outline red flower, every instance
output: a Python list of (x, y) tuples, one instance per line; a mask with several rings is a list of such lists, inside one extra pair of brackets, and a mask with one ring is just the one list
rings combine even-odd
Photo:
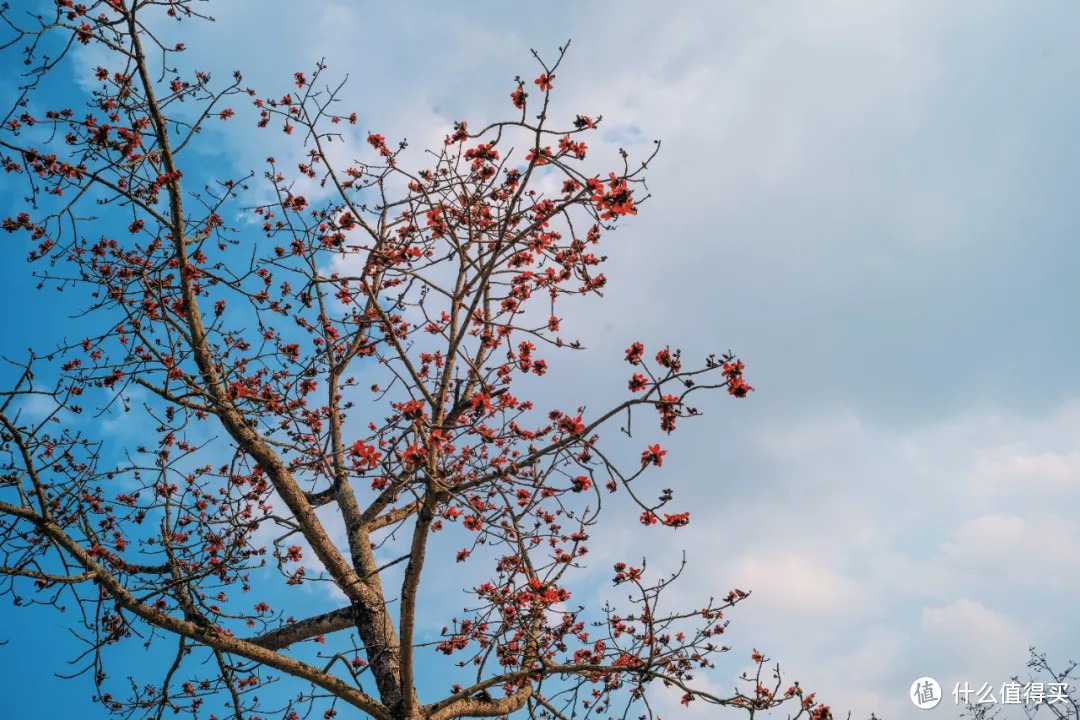
[(644, 351), (644, 346), (639, 342), (634, 342), (626, 351), (625, 360), (631, 364), (635, 365), (639, 365)]
[(569, 134), (560, 139), (559, 147), (560, 153), (569, 153), (573, 154), (579, 159), (584, 159), (588, 147), (582, 142), (575, 142), (571, 140)]
[(629, 390), (633, 392), (638, 392), (644, 390), (647, 386), (647, 378), (641, 374), (635, 373), (629, 381)]
[(554, 75), (549, 75), (545, 73), (540, 75), (534, 82), (539, 86), (542, 91), (547, 91), (553, 88)]
[(657, 517), (651, 512), (646, 511), (641, 514), (640, 518), (640, 522), (644, 525), (648, 526), (657, 523), (658, 521)]
[(655, 445), (650, 445), (646, 451), (642, 453), (641, 459), (642, 467), (652, 464), (658, 467), (662, 466), (662, 458), (666, 455), (668, 451), (664, 450), (657, 444)]
[(742, 361), (735, 360), (730, 362), (724, 362), (722, 366), (722, 374), (728, 379), (728, 391), (730, 395), (739, 398), (746, 397), (748, 393), (755, 389), (748, 385), (741, 376), (745, 366)]
[(573, 479), (573, 492), (581, 492), (587, 490), (591, 487), (591, 480), (586, 476), (578, 476)]
[(464, 154), (465, 159), (472, 160), (472, 167), (475, 169), (480, 167), (484, 161), (493, 162), (499, 160), (499, 152), (493, 149), (492, 144), (481, 144), (474, 148), (467, 149)]
[(681, 368), (681, 363), (677, 358), (677, 353), (674, 357), (669, 348), (665, 348), (656, 354), (656, 360), (661, 366), (668, 367), (677, 373)]
[(564, 416), (560, 421), (560, 429), (561, 429), (568, 434), (575, 435), (584, 432), (585, 426), (580, 415), (572, 418), (568, 416)]
[(689, 512), (683, 512), (685, 513), (671, 514), (665, 514), (664, 517), (663, 524), (670, 527), (680, 527), (688, 524)]
[(728, 390), (729, 394), (737, 398), (742, 398), (746, 397), (748, 393), (754, 391), (753, 387), (748, 385), (742, 377), (733, 377), (728, 382)]
[(492, 410), (492, 407), (490, 401), (490, 395), (486, 393), (477, 393), (472, 398), (471, 403), (473, 410), (479, 412)]
[(678, 403), (678, 398), (673, 395), (663, 395), (660, 401), (656, 403), (657, 409), (661, 416), (661, 429), (670, 433), (675, 429), (675, 422), (678, 415), (676, 407)]
[(535, 162), (536, 166), (548, 163), (547, 157), (551, 157), (552, 153), (551, 148), (546, 146), (537, 152), (535, 149), (529, 151), (525, 158), (526, 162), (531, 163)]
[(402, 461), (407, 467), (414, 468), (418, 467), (424, 463), (427, 455), (426, 450), (417, 443), (413, 443), (402, 452)]
[(365, 465), (370, 468), (375, 468), (383, 454), (373, 447), (366, 444), (362, 440), (358, 440), (350, 447), (350, 454), (358, 460), (358, 464), (362, 466)]
[(510, 94), (515, 107), (519, 109), (524, 109), (527, 95), (520, 86)]

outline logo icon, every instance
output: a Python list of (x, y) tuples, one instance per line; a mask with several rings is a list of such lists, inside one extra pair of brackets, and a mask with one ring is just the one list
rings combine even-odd
[(909, 695), (914, 705), (921, 709), (930, 709), (936, 707), (940, 702), (942, 697), (940, 685), (937, 681), (929, 677), (921, 677), (912, 684)]

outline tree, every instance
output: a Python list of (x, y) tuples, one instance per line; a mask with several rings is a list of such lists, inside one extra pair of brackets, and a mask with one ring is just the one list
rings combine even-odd
[[(22, 178), (27, 204), (2, 226), (30, 238), (29, 260), (42, 285), (83, 298), (79, 338), (10, 362), (18, 371), (0, 406), (0, 527), (3, 591), (17, 603), (73, 607), (97, 701), (120, 716), (162, 717), (167, 714), (298, 717), (352, 707), (380, 720), (525, 715), (554, 718), (652, 713), (653, 687), (674, 687), (684, 700), (756, 711), (787, 704), (795, 717), (831, 717), (797, 682), (788, 688), (755, 649), (753, 671), (726, 696), (706, 691), (694, 676), (723, 652), (724, 613), (749, 595), (740, 589), (695, 609), (669, 609), (658, 601), (675, 576), (651, 575), (643, 562), (618, 562), (611, 575), (623, 602), (603, 607), (578, 604), (569, 589), (606, 496), (618, 492), (648, 533), (687, 524), (669, 489), (651, 500), (636, 481), (662, 464), (667, 450), (646, 439), (628, 462), (600, 444), (600, 430), (643, 414), (667, 433), (695, 410), (689, 396), (720, 388), (738, 399), (750, 393), (740, 360), (725, 352), (687, 368), (678, 349), (627, 348), (628, 398), (603, 412), (542, 406), (548, 358), (584, 346), (559, 335), (566, 296), (600, 294), (606, 282), (596, 250), (604, 234), (639, 210), (648, 160), (603, 175), (585, 172), (586, 136), (601, 120), (582, 115), (557, 127), (549, 106), (565, 48), (531, 82), (518, 78), (508, 94), (513, 117), (474, 130), (460, 121), (422, 170), (407, 169), (401, 151), (374, 131), (359, 150), (350, 145), (358, 115), (341, 109), (324, 64), (294, 75), (284, 96), (261, 97), (236, 72), (228, 82), (185, 64), (182, 45), (163, 38), (203, 19), (192, 0), (58, 0), (46, 16), (3, 11), (10, 52), (22, 52), (26, 80), (4, 123), (0, 158), (9, 178)], [(214, 176), (195, 150), (251, 102), (262, 132), (281, 131), (307, 154), (296, 168), (268, 157), (264, 178)], [(426, 578), (451, 548), (472, 599), (433, 643), (417, 635)], [(42, 87), (84, 45), (108, 59), (93, 71), (87, 109), (46, 106)], [(139, 414), (147, 441), (118, 449), (83, 416), (85, 403)], [(163, 665), (159, 675), (115, 680), (116, 648), (144, 644)], [(312, 583), (335, 587), (340, 607), (312, 614)], [(341, 145), (365, 159), (340, 163)]]
[[(1060, 720), (1080, 720), (1080, 694), (1077, 690), (1077, 681), (1080, 677), (1076, 670), (1080, 665), (1074, 661), (1070, 661), (1063, 666), (1052, 665), (1046, 655), (1031, 647), (1027, 664), (1028, 674), (1024, 680), (1018, 674), (1010, 679), (1008, 689), (1004, 683), (999, 690), (991, 688), (991, 692), (981, 704), (973, 693), (963, 699), (968, 701), (960, 716), (972, 720), (991, 720), (1010, 717), (1005, 711), (1016, 711), (1030, 720), (1041, 718)], [(994, 702), (988, 702), (992, 696)], [(1014, 713), (1013, 717), (1020, 717)]]

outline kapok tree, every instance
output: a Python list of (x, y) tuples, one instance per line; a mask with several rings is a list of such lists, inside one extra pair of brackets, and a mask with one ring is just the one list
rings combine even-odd
[[(29, 238), (29, 265), (43, 282), (84, 300), (77, 339), (39, 348), (20, 361), (0, 407), (0, 578), (15, 603), (63, 607), (87, 647), (80, 661), (96, 685), (96, 701), (123, 717), (331, 717), (351, 707), (379, 720), (527, 715), (540, 718), (652, 715), (655, 688), (670, 687), (687, 703), (713, 703), (754, 712), (790, 702), (794, 716), (830, 717), (797, 683), (787, 688), (755, 649), (756, 668), (722, 696), (703, 690), (697, 679), (723, 651), (724, 613), (749, 595), (739, 589), (697, 608), (670, 608), (661, 601), (672, 576), (651, 576), (629, 559), (614, 566), (615, 599), (605, 608), (578, 603), (569, 589), (606, 496), (616, 492), (646, 533), (681, 527), (690, 515), (640, 487), (642, 476), (661, 466), (667, 450), (647, 437), (628, 463), (600, 445), (600, 430), (644, 413), (650, 429), (670, 433), (692, 409), (688, 396), (711, 389), (746, 397), (743, 364), (727, 353), (687, 368), (678, 350), (633, 345), (625, 351), (627, 398), (602, 412), (544, 405), (547, 362), (583, 344), (559, 336), (564, 299), (602, 292), (600, 238), (642, 205), (645, 162), (601, 174), (585, 172), (586, 136), (600, 121), (581, 114), (557, 125), (549, 104), (564, 49), (532, 79), (509, 86), (509, 119), (475, 129), (459, 121), (421, 170), (404, 167), (401, 150), (373, 131), (350, 146), (358, 116), (342, 109), (322, 65), (292, 76), (286, 94), (262, 98), (235, 73), (228, 82), (184, 64), (183, 45), (163, 38), (201, 20), (191, 0), (58, 0), (46, 16), (3, 10), (9, 52), (22, 52), (25, 82), (0, 135), (6, 182), (24, 181), (25, 205), (2, 225)], [(250, 132), (282, 132), (305, 154), (298, 164), (269, 160), (265, 178), (212, 176), (200, 147), (220, 142), (219, 126), (253, 104)], [(44, 107), (48, 81), (86, 46), (105, 61), (82, 80), (94, 85), (84, 107)], [(433, 575), (462, 578), (468, 600), (433, 641), (417, 628), (458, 597), (438, 602), (423, 580)], [(95, 420), (106, 407), (135, 413), (146, 440), (118, 447)], [(150, 648), (137, 669), (113, 648)], [(339, 597), (337, 610), (312, 613), (311, 605)], [(311, 585), (333, 586), (335, 593), (312, 594)]]

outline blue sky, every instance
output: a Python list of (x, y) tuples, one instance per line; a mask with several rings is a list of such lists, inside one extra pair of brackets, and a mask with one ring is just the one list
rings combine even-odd
[[(930, 674), (950, 689), (956, 681), (1000, 683), (1022, 669), (1031, 643), (1060, 659), (1080, 651), (1075, 599), (1080, 589), (1080, 374), (1076, 373), (1080, 208), (1079, 100), (1080, 50), (1074, 41), (1080, 7), (1065, 3), (818, 2), (694, 3), (600, 2), (585, 4), (279, 2), (275, 0), (232, 0), (212, 4), (216, 25), (191, 25), (189, 62), (222, 74), (242, 68), (246, 83), (270, 95), (286, 91), (293, 73), (325, 57), (331, 74), (349, 75), (346, 104), (361, 112), (361, 126), (419, 149), (439, 143), (455, 119), (477, 124), (506, 114), (514, 76), (536, 73), (529, 48), (550, 56), (569, 37), (573, 44), (555, 83), (557, 109), (604, 116), (605, 136), (590, 143), (598, 157), (615, 158), (619, 145), (643, 155), (657, 137), (664, 145), (648, 179), (653, 198), (609, 240), (608, 291), (604, 301), (579, 304), (567, 322), (591, 349), (551, 364), (559, 395), (600, 407), (621, 394), (625, 379), (610, 370), (630, 341), (680, 345), (692, 356), (732, 347), (746, 362), (752, 400), (703, 404), (708, 414), (671, 437), (663, 480), (694, 513), (692, 525), (677, 532), (645, 534), (635, 522), (609, 522), (594, 544), (595, 564), (626, 548), (673, 560), (685, 549), (691, 568), (679, 591), (687, 601), (749, 587), (754, 597), (732, 614), (730, 663), (710, 679), (723, 690), (756, 646), (831, 704), (861, 717), (906, 718), (920, 714), (905, 697), (913, 679)], [(62, 655), (64, 632), (47, 616), (22, 614), (2, 609), (7, 703), (15, 716), (61, 717), (91, 690), (82, 681), (54, 682), (35, 663)], [(66, 311), (62, 296), (39, 295), (33, 313), (8, 311), (2, 319), (5, 355), (19, 353)], [(267, 137), (237, 123), (205, 156), (208, 169), (260, 169)], [(5, 295), (15, 296), (22, 264), (4, 265)], [(956, 716), (950, 699), (925, 716)], [(97, 64), (86, 51), (77, 66)]]

